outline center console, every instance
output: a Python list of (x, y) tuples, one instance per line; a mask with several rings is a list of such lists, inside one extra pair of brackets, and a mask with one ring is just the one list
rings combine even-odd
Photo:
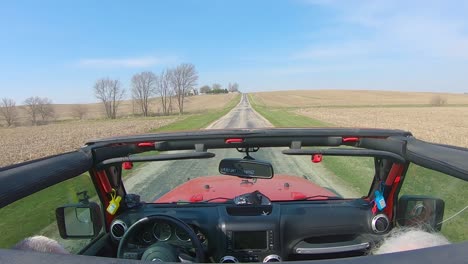
[(243, 212), (227, 213), (220, 220), (222, 221), (221, 225), (225, 238), (225, 254), (219, 261), (223, 263), (244, 262), (274, 262), (281, 261), (281, 257), (277, 255), (280, 249), (279, 243), (279, 235), (278, 216), (270, 206), (268, 211), (263, 208), (260, 210), (261, 214), (257, 215), (252, 213), (252, 206), (249, 212), (249, 217), (238, 217)]
[[(249, 231), (235, 231), (229, 230), (226, 232), (227, 240), (227, 248), (226, 253), (231, 256), (242, 262), (257, 262), (267, 260), (270, 262), (277, 258), (269, 255), (274, 255), (275, 244), (274, 239), (274, 234), (273, 230)], [(271, 256), (267, 259), (264, 259), (269, 256)]]

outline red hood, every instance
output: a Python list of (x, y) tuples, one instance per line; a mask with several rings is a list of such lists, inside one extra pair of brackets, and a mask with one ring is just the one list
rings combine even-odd
[[(325, 197), (318, 197), (313, 199), (324, 199), (327, 196), (336, 196), (336, 194), (309, 181), (301, 177), (284, 175), (276, 175), (271, 179), (258, 179), (254, 184), (251, 180), (247, 181), (236, 177), (228, 176), (208, 176), (196, 178), (178, 186), (155, 201), (158, 203), (166, 203), (182, 201), (193, 202), (204, 201), (221, 197), (231, 199), (239, 195), (256, 191), (257, 190), (268, 197), (271, 200), (275, 201), (298, 200), (311, 196), (322, 195)], [(221, 202), (224, 200), (220, 199), (218, 200), (213, 200), (213, 202)]]

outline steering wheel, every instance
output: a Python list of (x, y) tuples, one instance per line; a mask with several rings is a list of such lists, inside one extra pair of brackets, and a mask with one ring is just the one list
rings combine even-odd
[[(158, 220), (169, 222), (180, 228), (188, 234), (195, 250), (196, 258), (195, 256), (195, 261), (199, 263), (204, 262), (204, 251), (201, 243), (196, 234), (191, 227), (179, 219), (168, 215), (153, 215), (142, 218), (129, 227), (121, 239), (118, 247), (117, 258), (132, 258), (137, 256), (142, 251), (138, 251), (128, 248), (128, 241), (139, 228), (150, 222)], [(145, 250), (141, 259), (142, 260), (166, 262), (180, 262), (180, 256), (176, 249), (170, 244), (162, 242), (156, 242)]]

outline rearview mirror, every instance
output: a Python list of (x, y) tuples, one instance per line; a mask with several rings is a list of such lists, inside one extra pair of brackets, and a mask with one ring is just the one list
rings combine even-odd
[(88, 203), (72, 204), (63, 206), (56, 209), (56, 218), (60, 236), (65, 239), (70, 238), (92, 238), (98, 235), (102, 228), (101, 210), (99, 205), (93, 201)]
[(442, 222), (444, 213), (444, 206), (445, 204), (443, 200), (438, 198), (425, 196), (411, 195), (402, 195), (399, 200), (396, 217), (397, 222), (401, 226), (415, 226), (425, 228), (430, 231), (440, 231), (442, 226)]
[(222, 159), (219, 165), (219, 172), (224, 175), (231, 175), (240, 177), (245, 178), (256, 178), (271, 179), (273, 176), (273, 169), (272, 165), (268, 162), (255, 160), (235, 159)]

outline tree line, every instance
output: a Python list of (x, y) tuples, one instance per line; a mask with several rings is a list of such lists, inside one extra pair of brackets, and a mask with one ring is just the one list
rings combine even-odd
[(201, 87), (200, 88), (200, 93), (205, 94), (217, 94), (233, 92), (239, 92), (239, 85), (236, 83), (231, 84), (230, 82), (228, 85), (228, 87), (223, 89), (221, 85), (217, 83), (215, 83), (210, 87), (209, 85), (205, 85)]
[[(175, 103), (177, 106), (179, 114), (184, 114), (184, 101), (185, 97), (192, 93), (195, 89), (198, 79), (198, 74), (193, 64), (186, 63), (172, 68), (164, 69), (159, 75), (149, 71), (145, 71), (134, 75), (131, 80), (131, 98), (140, 110), (143, 116), (150, 116), (150, 98), (158, 96), (161, 101), (162, 112), (164, 116), (172, 113)], [(119, 80), (114, 80), (107, 78), (96, 80), (94, 87), (94, 95), (103, 103), (107, 118), (116, 119), (119, 105), (126, 92)]]
[[(130, 90), (132, 101), (142, 114), (145, 117), (150, 115), (151, 99), (157, 97), (156, 100), (160, 100), (161, 110), (163, 115), (171, 115), (176, 108), (179, 114), (184, 114), (184, 102), (187, 96), (193, 95), (197, 95), (199, 91), (195, 88), (199, 77), (196, 69), (194, 65), (189, 63), (184, 63), (172, 68), (167, 68), (156, 74), (150, 71), (144, 71), (133, 75), (130, 84)], [(112, 119), (118, 118), (117, 117), (119, 107), (127, 92), (120, 80), (107, 77), (96, 80), (93, 86), (93, 91), (96, 98), (103, 104), (106, 117)], [(55, 118), (55, 114), (51, 98), (34, 96), (26, 99), (23, 103), (29, 119), (34, 126), (48, 121)], [(13, 126), (18, 120), (18, 115), (16, 103), (13, 99), (3, 98), (0, 102), (0, 114), (6, 122), (7, 126)], [(211, 86), (205, 85), (200, 88), (199, 92), (205, 94), (215, 94), (233, 92), (239, 92), (239, 85), (236, 83), (229, 83), (227, 88), (223, 89), (220, 84), (215, 83)], [(77, 105), (72, 108), (72, 116), (79, 119), (83, 119), (88, 110), (86, 106), (81, 105)]]
[[(52, 100), (46, 97), (33, 96), (28, 98), (24, 102), (24, 107), (27, 113), (32, 124), (36, 125), (42, 122), (43, 123), (47, 122), (49, 119), (54, 118), (55, 113), (52, 104)], [(11, 126), (16, 123), (18, 118), (18, 114), (16, 104), (14, 100), (7, 98), (2, 98), (0, 105), (0, 114), (3, 118), (7, 124), (7, 126)]]

